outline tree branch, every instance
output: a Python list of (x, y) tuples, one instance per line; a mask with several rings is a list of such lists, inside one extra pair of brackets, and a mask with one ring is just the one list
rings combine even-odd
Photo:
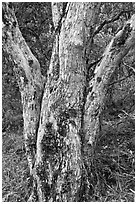
[(119, 80), (115, 81), (108, 85), (110, 86), (116, 84), (114, 83), (118, 83), (132, 76), (132, 74), (129, 75)]
[(123, 66), (124, 65), (129, 68), (135, 73), (135, 68), (134, 68), (127, 64), (123, 62)]
[(42, 53), (49, 62), (50, 58), (47, 57), (48, 50), (46, 53), (43, 51), (43, 45), (38, 34), (32, 29), (28, 27), (20, 27), (20, 28), (22, 32), (22, 33), (26, 31), (27, 32), (35, 37), (36, 37), (36, 38), (38, 41), (40, 45), (41, 51)]
[(87, 69), (89, 70), (92, 66), (96, 65), (100, 62), (103, 57), (102, 55), (100, 58), (88, 65)]
[(35, 38), (39, 40), (39, 35), (32, 29), (28, 27), (24, 27), (20, 26), (21, 31), (24, 32), (28, 32), (34, 36), (35, 37), (37, 37)]
[(116, 21), (119, 20), (120, 17), (125, 13), (129, 13), (133, 10), (130, 10), (126, 11), (122, 11), (116, 16), (112, 19), (108, 20), (104, 20), (104, 22), (98, 26), (94, 33), (93, 32), (93, 37), (101, 31), (104, 26), (108, 24)]

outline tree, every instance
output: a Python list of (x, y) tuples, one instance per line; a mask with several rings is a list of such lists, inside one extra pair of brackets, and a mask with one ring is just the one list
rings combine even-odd
[[(51, 3), (24, 3), (25, 2), (19, 3), (10, 3), (13, 7), (17, 18), (20, 30), (27, 44), (35, 56), (38, 60), (40, 64), (42, 74), (46, 77), (47, 70), (50, 60), (52, 48), (52, 44), (50, 41), (50, 36), (52, 29), (52, 20)], [(3, 67), (2, 72), (3, 80), (3, 87), (2, 91), (3, 93), (2, 97), (3, 107), (3, 132), (8, 129), (13, 131), (17, 130), (19, 126), (22, 130), (23, 121), (21, 99), (19, 88), (17, 84), (14, 72), (12, 67), (12, 62), (8, 62), (8, 67), (7, 64), (7, 59), (3, 54)], [(10, 65), (11, 69), (7, 69)]]
[(33, 189), (29, 201), (56, 201), (60, 202), (71, 201), (88, 201), (93, 194), (94, 170), (93, 162), (96, 139), (101, 135), (101, 124), (103, 111), (106, 103), (107, 97), (108, 86), (117, 68), (125, 56), (134, 46), (134, 35), (135, 31), (134, 24), (134, 15), (127, 21), (111, 39), (103, 53), (98, 57), (93, 54), (96, 36), (100, 33), (104, 26), (114, 22), (119, 19), (121, 15), (129, 13), (129, 11), (123, 11), (109, 20), (99, 21), (99, 14), (101, 13), (102, 3), (60, 3), (52, 3), (52, 12), (54, 27), (54, 31), (52, 35), (53, 45), (52, 54), (49, 69), (47, 73), (47, 78), (41, 74), (40, 64), (27, 45), (20, 31), (14, 12), (8, 3), (3, 3), (3, 53), (9, 57), (13, 64), (13, 68), (15, 73), (20, 90), (23, 107), (24, 129), (24, 133), (26, 153), (30, 170)]

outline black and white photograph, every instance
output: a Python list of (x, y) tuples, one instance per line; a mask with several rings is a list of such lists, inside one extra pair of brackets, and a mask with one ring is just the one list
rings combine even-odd
[(26, 1), (8, 2), (1, 2), (2, 12), (2, 202), (135, 202), (135, 2), (122, 1), (98, 2), (100, 1), (78, 2), (60, 2), (46, 1), (30, 2)]

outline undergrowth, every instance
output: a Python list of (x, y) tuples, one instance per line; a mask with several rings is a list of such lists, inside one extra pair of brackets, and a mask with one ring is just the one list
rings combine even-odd
[(127, 120), (129, 119), (127, 117), (119, 119), (121, 120), (107, 122), (107, 127), (104, 125), (101, 136), (97, 142), (95, 153), (94, 162), (95, 172), (97, 176), (97, 183), (95, 187), (94, 201), (103, 202), (134, 202), (135, 190), (135, 143), (134, 139), (135, 134), (134, 129), (134, 119)]
[[(134, 129), (134, 121), (129, 121), (126, 117), (116, 121), (109, 121), (105, 122), (102, 128), (102, 136), (98, 139), (95, 151), (94, 162), (95, 173), (97, 178), (96, 184), (94, 188), (94, 193), (90, 201), (97, 202), (134, 202), (135, 180), (135, 163), (134, 158), (135, 154)], [(8, 132), (4, 132), (3, 135), (3, 183), (2, 187), (3, 199), (4, 202), (27, 202), (30, 194), (31, 188), (29, 185), (29, 178), (30, 180), (29, 170), (27, 164), (27, 160), (25, 155), (25, 151), (22, 131), (18, 130), (16, 133)]]
[(2, 193), (3, 201), (6, 202), (26, 202), (28, 198), (29, 194), (28, 183), (29, 185), (29, 171), (25, 154), (24, 144), (23, 137), (23, 132), (19, 131), (15, 133), (4, 132), (3, 135), (3, 146), (2, 153), (3, 151), (2, 164)]

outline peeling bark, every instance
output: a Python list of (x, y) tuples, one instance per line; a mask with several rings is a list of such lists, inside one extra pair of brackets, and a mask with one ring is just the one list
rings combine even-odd
[(33, 177), (33, 192), (28, 201), (71, 202), (86, 201), (86, 196), (93, 194), (93, 171), (91, 158), (93, 158), (94, 144), (100, 133), (101, 117), (105, 104), (107, 90), (110, 79), (121, 60), (134, 45), (134, 29), (133, 18), (124, 25), (123, 29), (111, 40), (91, 77), (91, 67), (88, 63), (89, 54), (92, 48), (92, 38), (98, 22), (98, 15), (101, 4), (95, 3), (76, 3), (70, 2), (66, 4), (62, 3), (53, 3), (52, 10), (55, 29), (55, 35), (50, 65), (48, 73), (47, 81), (44, 88), (43, 76), (41, 75), (39, 63), (33, 55), (24, 40), (19, 30), (17, 22), (13, 12), (8, 8), (8, 4), (3, 3), (4, 24), (3, 31), (3, 50), (10, 55), (14, 64), (14, 69), (20, 89), (22, 98), (24, 123), (24, 131), (26, 150), (31, 174)]
[[(131, 20), (126, 23), (122, 30), (119, 31), (116, 35), (111, 41), (107, 47), (103, 55), (101, 60), (96, 67), (94, 73), (94, 78), (89, 82), (91, 90), (87, 96), (87, 101), (85, 107), (85, 126), (86, 131), (85, 131), (90, 144), (91, 144), (95, 141), (95, 137), (98, 135), (99, 125), (100, 124), (99, 119), (103, 111), (105, 105), (105, 101), (107, 98), (107, 92), (111, 77), (119, 65), (122, 59), (129, 51), (134, 46), (135, 42), (135, 33), (134, 20), (134, 16), (132, 16)], [(92, 121), (89, 123), (89, 119), (90, 120)], [(87, 124), (90, 124), (90, 126), (86, 125)]]
[[(62, 25), (59, 39), (56, 35), (55, 44), (55, 48), (53, 48), (53, 54), (51, 59), (51, 63), (48, 75), (48, 81), (46, 85), (44, 94), (42, 112), (41, 116), (44, 123), (41, 122), (38, 134), (37, 145), (37, 153), (36, 168), (43, 169), (44, 175), (47, 170), (46, 176), (43, 177), (48, 188), (48, 192), (51, 192), (48, 196), (47, 189), (43, 188), (40, 176), (37, 172), (39, 182), (38, 187), (40, 190), (40, 201), (46, 200), (62, 202), (76, 200), (77, 192), (80, 188), (82, 171), (83, 165), (81, 153), (81, 138), (79, 134), (81, 127), (81, 107), (83, 95), (83, 89), (85, 81), (85, 63), (83, 59), (83, 34), (79, 28), (77, 33), (75, 33), (75, 37), (73, 37), (73, 32), (77, 30), (72, 25), (69, 30), (66, 29), (69, 23), (73, 21), (77, 26), (82, 27), (82, 22), (83, 14), (78, 15), (79, 21), (79, 25), (76, 24), (77, 20), (72, 15), (72, 13), (81, 11), (82, 4), (76, 4), (70, 3), (70, 11)], [(58, 75), (59, 77), (56, 81), (54, 71), (58, 68)], [(59, 60), (57, 64), (55, 58), (55, 57)]]
[(37, 136), (37, 132), (38, 128), (41, 103), (42, 92), (43, 88), (43, 77), (42, 77), (39, 63), (28, 47), (19, 29), (17, 21), (13, 11), (9, 8), (7, 3), (3, 3), (3, 40), (3, 53), (7, 53), (14, 66), (13, 68), (15, 73), (20, 90), (23, 107), (24, 129), (25, 144), (26, 148), (27, 157), (31, 173), (35, 160), (36, 146)]

